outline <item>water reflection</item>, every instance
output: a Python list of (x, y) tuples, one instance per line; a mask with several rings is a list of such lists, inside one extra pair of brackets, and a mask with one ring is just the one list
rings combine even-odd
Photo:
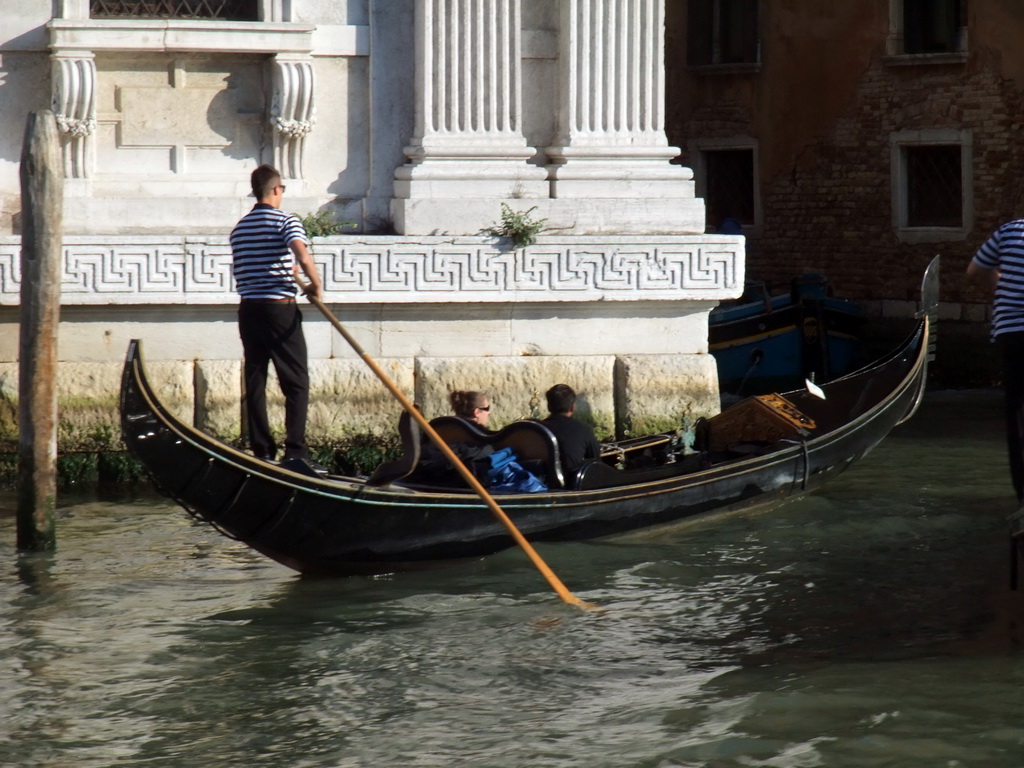
[(774, 511), (697, 523), (659, 537), (541, 547), (541, 553), (575, 593), (610, 610), (601, 615), (562, 605), (522, 555), (513, 551), (453, 569), (375, 578), (305, 580), (222, 537), (160, 500), (144, 496), (62, 500), (56, 553), (16, 555), (9, 498), (0, 502), (0, 702), (0, 764), (27, 766), (381, 766), (751, 766), (980, 765), (1019, 768), (1024, 739), (1016, 714), (1024, 667), (1020, 660), (1022, 599), (1006, 589), (1005, 516), (1012, 507), (998, 427), (998, 402), (979, 395), (930, 399), (921, 415), (825, 492)]

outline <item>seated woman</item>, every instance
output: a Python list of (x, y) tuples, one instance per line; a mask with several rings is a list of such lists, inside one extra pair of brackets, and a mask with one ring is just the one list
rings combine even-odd
[[(444, 416), (433, 419), (430, 424), (466, 467), (470, 469), (480, 482), (498, 492), (528, 492), (546, 490), (546, 486), (516, 461), (517, 455), (512, 447), (496, 446), (495, 441), (506, 432), (495, 432), (488, 428), (491, 406), (490, 398), (483, 392), (458, 390), (450, 393), (450, 403), (455, 416)], [(433, 485), (465, 487), (465, 482), (441, 451), (431, 444), (423, 446), (421, 461), (412, 479), (416, 482)]]
[(486, 394), (476, 391), (453, 391), (450, 395), (450, 402), (455, 415), (462, 417), (488, 431), (488, 425), (491, 407), (490, 400)]

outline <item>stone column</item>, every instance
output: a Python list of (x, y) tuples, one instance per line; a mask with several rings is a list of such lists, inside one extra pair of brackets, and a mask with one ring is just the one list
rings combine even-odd
[(559, 106), (557, 142), (546, 149), (552, 198), (650, 199), (653, 215), (664, 225), (666, 215), (673, 217), (680, 232), (703, 232), (703, 205), (695, 199), (691, 169), (668, 163), (680, 150), (668, 145), (664, 129), (664, 0), (561, 0), (559, 48), (561, 101)]
[(405, 153), (410, 161), (396, 170), (394, 216), (400, 233), (421, 234), (439, 230), (470, 235), (499, 215), (501, 200), (548, 197), (545, 169), (526, 162), (536, 151), (527, 145), (521, 126), (521, 0), (421, 0), (416, 7), (416, 132)]
[(90, 4), (89, 0), (58, 0), (56, 7), (56, 13), (55, 18), (68, 19), (88, 19), (90, 16)]
[(365, 232), (387, 231), (392, 223), (391, 203), (394, 195), (395, 169), (405, 161), (404, 148), (414, 132), (415, 85), (410, 74), (415, 71), (414, 44), (415, 0), (370, 0), (369, 121), (368, 131), (370, 171), (369, 187), (363, 200)]
[(92, 136), (96, 128), (95, 96), (96, 86), (96, 69), (93, 54), (77, 51), (73, 53), (56, 51), (52, 56), (52, 107), (61, 136), (65, 179), (84, 179), (90, 177), (93, 169), (92, 146)]
[(291, 3), (284, 0), (258, 0), (258, 14), (260, 21), (267, 22), (287, 22), (291, 21)]
[(314, 86), (315, 82), (312, 56), (289, 56), (278, 54), (272, 60), (274, 89), (270, 115), (271, 123), (274, 129), (274, 164), (286, 180), (304, 181), (303, 162), (305, 138), (315, 124)]

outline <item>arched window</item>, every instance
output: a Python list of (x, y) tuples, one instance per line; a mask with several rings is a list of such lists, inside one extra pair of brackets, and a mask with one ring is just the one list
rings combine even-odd
[(258, 21), (258, 0), (90, 0), (90, 18), (99, 19), (124, 18), (151, 19), (199, 19), (233, 21)]

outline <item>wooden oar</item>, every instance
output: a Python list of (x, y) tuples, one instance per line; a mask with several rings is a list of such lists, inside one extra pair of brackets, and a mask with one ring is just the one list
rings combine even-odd
[[(598, 607), (575, 596), (561, 581), (526, 539), (516, 526), (462, 461), (433, 428), (420, 412), (404, 395), (326, 306), (316, 297), (307, 293), (307, 297), (333, 325), (357, 354), (361, 357), (380, 380), (469, 485), (480, 497), (492, 512), (503, 524), (555, 591), (566, 603), (589, 609)], [(304, 294), (308, 289), (308, 285), (296, 276), (297, 283)]]

